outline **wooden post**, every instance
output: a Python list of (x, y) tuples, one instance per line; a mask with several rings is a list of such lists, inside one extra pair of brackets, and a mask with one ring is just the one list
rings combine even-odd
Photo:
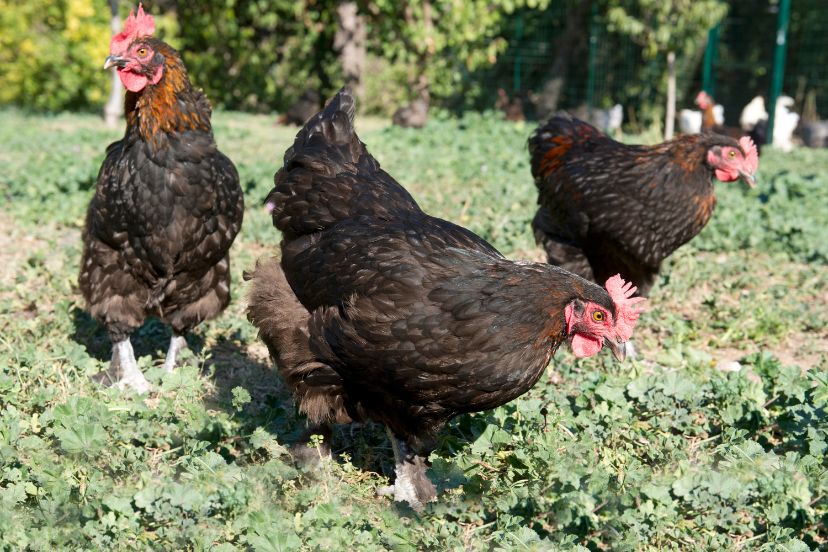
[[(111, 128), (116, 128), (123, 113), (124, 106), (123, 91), (123, 86), (116, 70), (111, 70), (111, 89), (109, 98), (105, 104), (103, 113), (105, 124)], [(119, 32), (121, 27), (120, 20), (118, 13), (118, 0), (109, 0), (111, 15), (111, 29), (113, 35)]]
[(673, 138), (675, 117), (676, 93), (675, 52), (670, 50), (667, 54), (668, 84), (667, 89), (667, 100), (665, 120), (665, 140), (670, 140)]

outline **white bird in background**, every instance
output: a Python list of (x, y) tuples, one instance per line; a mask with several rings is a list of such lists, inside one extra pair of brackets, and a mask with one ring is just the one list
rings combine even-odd
[(623, 106), (620, 104), (616, 104), (608, 109), (594, 109), (593, 114), (592, 121), (594, 125), (608, 135), (614, 135), (620, 131), (623, 121)]
[[(700, 133), (702, 129), (703, 118), (703, 114), (700, 110), (682, 109), (679, 113), (679, 129), (684, 134), (693, 134)], [(724, 107), (720, 104), (713, 105), (713, 114), (716, 125), (724, 125)]]
[(792, 97), (786, 96), (780, 96), (776, 101), (773, 135), (773, 146), (787, 152), (793, 151), (794, 147), (792, 139), (794, 131), (797, 127), (799, 122), (799, 115), (790, 109), (795, 103)]
[(702, 115), (701, 111), (688, 109), (682, 109), (679, 113), (679, 128), (682, 134), (696, 134), (701, 132), (702, 124)]
[(724, 113), (724, 107), (720, 104), (716, 104), (713, 108), (714, 119), (717, 125), (724, 125), (725, 120)]
[(764, 98), (760, 95), (756, 95), (743, 109), (740, 116), (740, 125), (743, 130), (748, 131), (753, 130), (759, 122), (768, 118), (768, 113), (766, 109)]

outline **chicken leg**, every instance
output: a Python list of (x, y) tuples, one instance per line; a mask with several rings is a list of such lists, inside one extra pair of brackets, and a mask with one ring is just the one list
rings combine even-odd
[(377, 494), (381, 496), (393, 496), (396, 502), (407, 502), (416, 511), (422, 511), (425, 504), (436, 500), (436, 488), (426, 475), (426, 462), (424, 458), (409, 451), (406, 443), (398, 439), (387, 426), (386, 432), (391, 443), (395, 460), (395, 481), (393, 485), (377, 488)]
[(112, 358), (111, 362), (114, 373), (118, 374), (119, 379), (115, 385), (120, 389), (130, 388), (139, 393), (144, 393), (150, 390), (151, 386), (139, 368), (135, 359), (133, 349), (129, 337), (114, 344)]
[(182, 350), (188, 346), (184, 337), (179, 335), (173, 334), (172, 338), (171, 338), (168, 350), (163, 367), (165, 372), (172, 373), (175, 367), (177, 354)]

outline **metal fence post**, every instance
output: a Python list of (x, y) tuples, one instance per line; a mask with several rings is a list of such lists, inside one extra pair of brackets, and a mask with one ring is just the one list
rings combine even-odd
[(514, 65), (512, 94), (518, 94), (521, 90), (521, 81), (522, 59), (520, 46), (520, 42), (522, 38), (523, 30), (523, 17), (522, 13), (518, 13), (515, 19), (515, 51), (516, 57)]
[(709, 30), (703, 63), (702, 89), (715, 98), (715, 77), (714, 68), (718, 52), (719, 37), (720, 31), (720, 23)]
[(790, 0), (780, 0), (777, 24), (776, 45), (775, 45), (773, 69), (771, 81), (771, 86), (768, 110), (767, 143), (772, 145), (773, 139), (776, 105), (778, 99), (781, 94), (784, 77), (784, 70), (787, 41), (787, 34), (790, 17)]
[(597, 28), (597, 1), (593, 1), (591, 9), (589, 40), (587, 84), (586, 97), (587, 111), (591, 120), (593, 114), (596, 73), (597, 43), (598, 43)]

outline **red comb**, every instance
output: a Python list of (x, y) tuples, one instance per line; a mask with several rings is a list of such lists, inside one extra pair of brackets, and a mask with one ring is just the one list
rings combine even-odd
[(742, 149), (745, 153), (745, 161), (747, 166), (752, 176), (758, 168), (758, 152), (756, 147), (750, 136), (745, 136), (739, 139), (739, 143)]
[(695, 99), (695, 104), (704, 109), (713, 103), (712, 98), (709, 94), (702, 90), (697, 95)]
[(638, 318), (643, 310), (635, 305), (647, 299), (640, 297), (632, 297), (638, 289), (630, 282), (625, 282), (618, 274), (609, 278), (606, 282), (605, 287), (614, 303), (616, 312), (616, 320), (615, 327), (617, 336), (625, 341), (629, 340), (632, 334)]
[(123, 54), (131, 43), (137, 38), (145, 36), (150, 36), (154, 33), (155, 25), (153, 17), (145, 13), (141, 4), (139, 3), (137, 16), (131, 11), (129, 16), (125, 22), (121, 31), (113, 36), (110, 43), (110, 53), (116, 55)]

